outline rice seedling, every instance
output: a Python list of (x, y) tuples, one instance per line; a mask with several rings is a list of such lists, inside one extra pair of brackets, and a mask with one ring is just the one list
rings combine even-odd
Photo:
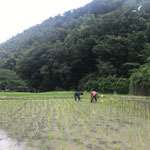
[[(34, 149), (34, 145), (32, 145), (31, 141), (33, 142), (39, 139), (43, 144), (46, 140), (50, 142), (40, 147), (47, 149), (52, 146), (55, 147), (54, 143), (57, 141), (60, 141), (62, 149), (68, 149), (68, 143), (72, 143), (79, 147), (75, 149), (82, 149), (87, 150), (87, 143), (93, 145), (97, 147), (102, 146), (104, 150), (105, 150), (107, 146), (112, 147), (112, 149), (132, 149), (141, 150), (139, 149), (149, 150), (149, 144), (148, 140), (150, 137), (149, 130), (150, 132), (150, 112), (149, 108), (150, 104), (146, 101), (145, 103), (133, 101), (122, 100), (116, 96), (111, 98), (106, 97), (108, 96), (101, 97), (101, 100), (96, 103), (90, 103), (89, 99), (84, 99), (80, 102), (75, 102), (72, 98), (68, 99), (69, 98), (63, 99), (59, 97), (49, 97), (43, 96), (39, 97), (28, 97), (28, 99), (11, 101), (0, 101), (0, 128), (10, 133), (11, 138), (15, 139), (19, 139), (19, 141), (27, 141), (27, 148), (29, 143), (29, 148)], [(78, 142), (74, 142), (74, 139), (78, 139)], [(57, 131), (59, 134), (59, 140), (58, 140)], [(128, 143), (123, 145), (122, 143)]]

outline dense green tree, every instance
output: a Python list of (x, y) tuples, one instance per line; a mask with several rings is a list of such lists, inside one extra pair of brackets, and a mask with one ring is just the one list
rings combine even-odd
[(23, 86), (27, 84), (21, 79), (20, 79), (18, 75), (15, 75), (17, 74), (13, 71), (6, 69), (0, 69), (0, 90), (12, 90), (18, 86)]
[(124, 93), (124, 94), (129, 92), (129, 80), (125, 78), (121, 77), (117, 78), (116, 75), (110, 75), (106, 77), (99, 77), (94, 74), (90, 74), (81, 79), (79, 85), (79, 89), (83, 90), (87, 90), (91, 91), (94, 90), (98, 91), (102, 93), (111, 93), (115, 92), (120, 94)]
[[(149, 8), (150, 4), (149, 0), (94, 0), (83, 7), (66, 12), (62, 15), (58, 15), (54, 17), (50, 17), (41, 24), (32, 27), (17, 35), (4, 43), (0, 44), (0, 68), (5, 69), (9, 69), (15, 71), (20, 78), (27, 81), (28, 86), (44, 91), (55, 90), (86, 89), (90, 90), (94, 88), (104, 92), (113, 92), (115, 86), (119, 93), (127, 93), (128, 80), (141, 66), (149, 64), (150, 52), (150, 13)], [(136, 11), (140, 5), (142, 5), (141, 11)]]
[(145, 65), (141, 67), (132, 74), (130, 78), (130, 94), (141, 95), (145, 95), (150, 96), (150, 64), (146, 64), (148, 65)]

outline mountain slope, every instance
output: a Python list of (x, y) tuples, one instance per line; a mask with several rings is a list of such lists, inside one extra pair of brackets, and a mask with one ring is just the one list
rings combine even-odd
[[(34, 26), (0, 45), (0, 68), (10, 69), (16, 71), (19, 76), (27, 82), (29, 86), (46, 91), (48, 90), (63, 89), (75, 89), (81, 82), (80, 82), (90, 74), (94, 74), (94, 78), (105, 78), (111, 75), (115, 75), (119, 78), (120, 77), (129, 78), (134, 69), (138, 69), (142, 65), (148, 62), (150, 55), (150, 8), (150, 4), (148, 0), (93, 0), (92, 2), (81, 8), (71, 11), (66, 12), (63, 16), (59, 16), (45, 20), (42, 24)], [(140, 12), (138, 10), (139, 6), (141, 6)]]

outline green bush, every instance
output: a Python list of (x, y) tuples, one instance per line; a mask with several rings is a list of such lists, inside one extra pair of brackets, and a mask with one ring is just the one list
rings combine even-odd
[(121, 78), (117, 78), (114, 74), (114, 76), (109, 76), (106, 78), (100, 78), (99, 81), (99, 86), (98, 91), (100, 91), (104, 93), (113, 93), (114, 91), (120, 94), (127, 94), (129, 91), (129, 83), (128, 79), (120, 77)]
[(6, 90), (13, 89), (18, 86), (22, 86), (26, 85), (24, 81), (19, 78), (14, 71), (6, 69), (0, 69), (0, 89), (2, 90)]
[(90, 91), (93, 90), (97, 90), (98, 86), (97, 78), (95, 74), (94, 73), (90, 73), (92, 74), (89, 74), (83, 77), (79, 82), (78, 89), (81, 90), (86, 90)]
[(84, 90), (92, 91), (93, 90), (97, 90), (98, 88), (98, 82), (95, 80), (90, 80), (86, 82), (84, 86)]
[(140, 67), (137, 71), (132, 74), (130, 78), (130, 94), (137, 95), (142, 95), (149, 96), (150, 94), (150, 65), (148, 65)]
[(118, 78), (114, 75), (115, 76), (111, 76), (111, 75), (105, 78), (103, 77), (97, 77), (93, 78), (95, 77), (89, 75), (89, 76), (84, 77), (82, 80), (80, 80), (79, 88), (82, 90), (87, 90), (89, 91), (94, 90), (104, 93), (113, 93), (115, 91), (120, 94), (128, 94), (129, 92), (129, 80), (125, 78), (122, 77)]

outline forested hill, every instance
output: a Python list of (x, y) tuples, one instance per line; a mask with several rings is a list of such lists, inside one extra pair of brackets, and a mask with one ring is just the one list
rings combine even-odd
[[(46, 20), (41, 24), (32, 27), (20, 34), (1, 44), (0, 45), (0, 73), (6, 71), (11, 71), (16, 72), (16, 75), (30, 87), (44, 91), (57, 90), (70, 90), (75, 89), (86, 90), (90, 90), (94, 89), (103, 92), (111, 92), (116, 91), (120, 93), (128, 93), (129, 91), (134, 94), (143, 94), (147, 95), (150, 91), (150, 78), (149, 80), (150, 72), (150, 4), (149, 0), (93, 0), (92, 2), (80, 8), (76, 9)], [(0, 78), (0, 89), (5, 89), (9, 87), (2, 85), (1, 87), (1, 75)], [(19, 82), (17, 85), (21, 84), (24, 82)]]

